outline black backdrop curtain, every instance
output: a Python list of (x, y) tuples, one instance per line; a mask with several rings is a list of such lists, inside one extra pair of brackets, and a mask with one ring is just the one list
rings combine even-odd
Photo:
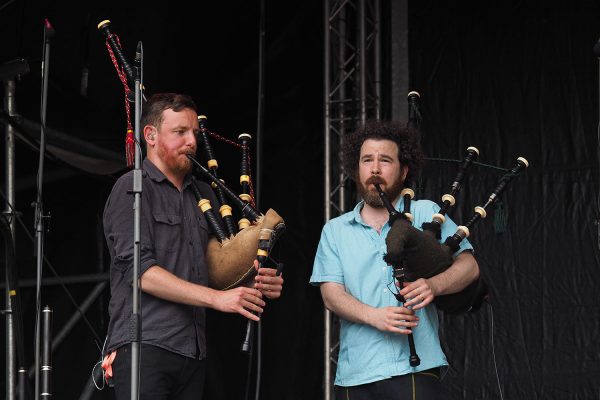
[[(452, 366), (445, 383), (454, 399), (500, 399), (500, 387), (505, 399), (590, 399), (599, 396), (600, 348), (598, 343), (600, 314), (596, 283), (600, 280), (598, 241), (598, 144), (597, 131), (598, 61), (591, 51), (600, 33), (600, 6), (587, 2), (442, 2), (410, 2), (409, 21), (411, 89), (421, 91), (423, 106), (423, 145), (429, 157), (461, 159), (467, 146), (476, 146), (481, 150), (480, 162), (508, 168), (512, 166), (518, 156), (525, 156), (532, 166), (510, 185), (499, 209), (475, 227), (472, 239), (483, 274), (490, 285), (490, 302), (477, 312), (463, 317), (444, 317), (443, 337)], [(472, 214), (472, 207), (484, 203), (502, 172), (478, 165), (473, 171), (453, 219), (465, 222)], [(433, 160), (423, 172), (425, 196), (438, 199), (452, 180), (457, 165)]]

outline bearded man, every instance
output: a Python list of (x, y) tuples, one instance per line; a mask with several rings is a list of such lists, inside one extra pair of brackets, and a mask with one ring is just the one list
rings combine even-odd
[[(341, 318), (340, 347), (336, 371), (335, 390), (337, 399), (395, 399), (444, 399), (440, 380), (448, 363), (440, 345), (438, 333), (438, 319), (436, 307), (432, 302), (436, 296), (459, 292), (479, 277), (479, 268), (472, 254), (472, 246), (465, 240), (455, 255), (453, 264), (445, 271), (433, 277), (405, 283), (400, 292), (407, 301), (402, 307), (394, 295), (392, 269), (383, 260), (386, 250), (385, 239), (390, 229), (389, 215), (374, 185), (379, 184), (398, 211), (405, 208), (400, 194), (405, 184), (417, 176), (424, 158), (416, 132), (400, 124), (370, 121), (345, 138), (342, 154), (345, 172), (354, 179), (362, 199), (352, 211), (331, 220), (324, 226), (315, 259), (310, 283), (319, 286), (325, 306)], [(418, 228), (425, 222), (430, 222), (433, 214), (439, 211), (439, 206), (428, 200), (411, 201), (410, 213), (414, 216), (414, 226)], [(406, 335), (412, 333), (421, 363), (413, 368), (409, 361), (409, 347)], [(448, 218), (442, 226), (442, 241), (456, 231), (457, 225)]]
[[(227, 313), (238, 313), (249, 319), (258, 321), (264, 306), (263, 295), (272, 299), (280, 297), (283, 280), (273, 269), (260, 268), (253, 287), (242, 287), (221, 291), (207, 287), (208, 277), (205, 255), (212, 229), (198, 208), (192, 187), (191, 162), (187, 156), (195, 154), (199, 129), (196, 107), (192, 99), (184, 94), (160, 93), (152, 96), (144, 105), (141, 121), (147, 154), (142, 166), (142, 192), (140, 262), (141, 311), (142, 319), (141, 326), (140, 399), (202, 399), (206, 364), (205, 309), (210, 308)], [(109, 308), (110, 321), (107, 336), (104, 369), (113, 379), (117, 400), (129, 399), (131, 387), (131, 347), (130, 318), (132, 307), (133, 230), (134, 224), (132, 187), (134, 174), (130, 171), (117, 180), (106, 203), (103, 219), (105, 235), (111, 259), (110, 277), (111, 297)], [(199, 182), (198, 190), (218, 208), (215, 195), (206, 183)]]

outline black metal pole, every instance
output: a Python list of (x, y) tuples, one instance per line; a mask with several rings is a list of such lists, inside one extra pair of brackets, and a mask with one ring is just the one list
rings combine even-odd
[[(264, 112), (265, 90), (265, 55), (266, 33), (265, 25), (266, 15), (265, 11), (266, 5), (265, 0), (260, 0), (259, 39), (258, 72), (258, 91), (257, 114), (256, 143), (256, 168), (255, 181), (256, 185), (255, 200), (256, 209), (260, 209), (260, 203), (262, 187), (262, 147), (264, 132)], [(257, 343), (256, 364), (255, 393), (255, 399), (258, 400), (260, 396), (260, 387), (262, 360), (262, 326), (261, 322), (255, 323), (248, 321), (245, 341), (249, 358), (246, 393), (246, 400), (249, 395), (249, 383), (251, 376), (253, 354), (252, 347), (255, 339)]]
[(131, 341), (132, 345), (131, 358), (131, 400), (138, 400), (140, 379), (139, 378), (141, 327), (140, 292), (139, 280), (138, 276), (140, 271), (141, 211), (142, 179), (140, 138), (141, 120), (141, 99), (143, 52), (142, 42), (138, 42), (135, 60), (135, 69), (136, 73), (135, 80), (135, 149), (133, 190), (134, 198), (134, 254), (132, 296), (132, 313), (131, 320), (132, 334)]
[[(18, 288), (16, 276), (16, 260), (15, 249), (11, 227), (6, 214), (0, 217), (0, 231), (5, 243), (5, 264), (7, 280), (6, 290), (10, 297), (10, 302), (11, 308), (6, 310), (7, 313), (11, 312), (13, 332), (15, 337), (17, 361), (18, 361), (17, 390), (7, 388), (7, 400), (13, 400), (17, 395), (19, 400), (25, 400), (25, 386), (26, 382), (25, 359), (25, 351), (23, 329), (22, 309), (20, 299), (20, 289)], [(15, 363), (12, 359), (11, 366)], [(14, 382), (9, 383), (14, 386)]]
[(36, 249), (36, 259), (37, 263), (36, 274), (37, 279), (36, 290), (36, 313), (35, 336), (35, 400), (39, 399), (40, 361), (40, 347), (41, 291), (41, 284), (43, 260), (44, 213), (42, 199), (42, 195), (46, 132), (46, 118), (50, 49), (50, 40), (54, 35), (54, 30), (47, 19), (44, 22), (44, 38), (42, 71), (42, 85), (40, 115), (40, 125), (41, 129), (40, 134), (39, 161), (37, 180), (37, 193), (35, 215)]

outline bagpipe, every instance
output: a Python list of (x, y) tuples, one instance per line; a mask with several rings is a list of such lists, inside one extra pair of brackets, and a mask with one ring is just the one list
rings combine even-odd
[[(461, 182), (467, 167), (475, 160), (479, 153), (476, 148), (470, 146), (451, 187), (450, 193), (442, 195), (442, 205), (438, 213), (433, 214), (431, 221), (423, 224), (422, 231), (413, 226), (413, 217), (410, 213), (410, 203), (415, 193), (407, 187), (400, 193), (404, 200), (404, 208), (402, 213), (397, 212), (379, 185), (375, 185), (380, 197), (390, 214), (390, 230), (386, 238), (387, 252), (383, 259), (393, 268), (393, 276), (401, 290), (403, 283), (423, 278), (427, 279), (445, 271), (454, 263), (454, 255), (459, 249), (461, 241), (470, 236), (470, 230), (477, 221), (486, 217), (488, 207), (495, 203), (510, 181), (516, 177), (522, 170), (528, 167), (528, 161), (520, 156), (513, 167), (503, 175), (483, 206), (475, 206), (473, 215), (465, 225), (458, 226), (454, 234), (446, 238), (443, 244), (438, 243), (441, 238), (441, 228), (446, 219), (446, 213), (455, 203), (455, 197), (461, 186)], [(467, 312), (478, 308), (487, 294), (487, 287), (480, 274), (477, 279), (461, 291), (453, 294), (437, 296), (433, 299), (437, 307), (446, 313), (454, 314)], [(414, 368), (421, 363), (417, 354), (412, 333), (407, 335), (409, 346), (409, 362)], [(404, 303), (405, 299), (399, 292), (394, 294), (399, 302)]]
[[(508, 183), (529, 165), (524, 157), (519, 157), (513, 167), (503, 175), (483, 206), (475, 206), (473, 215), (465, 225), (458, 226), (456, 232), (440, 244), (442, 225), (450, 208), (455, 205), (455, 197), (461, 186), (466, 169), (477, 157), (479, 152), (475, 147), (469, 147), (466, 155), (452, 184), (450, 192), (442, 196), (442, 205), (440, 211), (432, 216), (432, 220), (423, 224), (420, 230), (412, 225), (413, 218), (410, 212), (410, 203), (415, 193), (410, 189), (405, 189), (400, 193), (404, 200), (404, 209), (401, 214), (395, 210), (380, 187), (376, 187), (390, 214), (390, 230), (386, 238), (387, 252), (383, 259), (393, 268), (394, 277), (400, 281), (413, 281), (420, 278), (429, 278), (443, 272), (453, 264), (454, 260), (453, 256), (459, 249), (461, 241), (470, 235), (470, 230), (477, 221), (486, 217), (488, 207), (494, 204), (505, 189)], [(459, 293), (437, 296), (434, 300), (438, 308), (447, 313), (462, 313), (478, 307), (488, 291), (481, 276)]]
[[(219, 214), (223, 223), (221, 224), (209, 200), (202, 197), (197, 185), (193, 182), (193, 189), (198, 202), (198, 207), (202, 211), (216, 236), (209, 240), (206, 255), (210, 287), (221, 290), (226, 290), (244, 283), (256, 273), (252, 263), (257, 259), (260, 267), (264, 267), (274, 245), (285, 230), (285, 224), (281, 216), (271, 208), (263, 215), (255, 207), (250, 170), (249, 141), (252, 137), (246, 133), (240, 134), (238, 138), (242, 154), (240, 166), (240, 176), (241, 194), (237, 195), (217, 176), (218, 164), (208, 136), (219, 137), (206, 128), (206, 116), (199, 115), (200, 135), (206, 158), (207, 167), (203, 166), (194, 156), (188, 155), (201, 175), (212, 182), (211, 186), (215, 191), (219, 204)], [(228, 198), (242, 213), (236, 228), (231, 207), (227, 202)], [(277, 274), (281, 273), (282, 263), (277, 263)]]
[[(206, 255), (209, 283), (209, 287), (220, 290), (225, 290), (241, 285), (248, 285), (256, 272), (253, 266), (254, 260), (258, 260), (260, 267), (266, 267), (267, 260), (273, 260), (270, 255), (272, 248), (285, 230), (285, 221), (275, 210), (270, 209), (264, 214), (260, 213), (255, 206), (251, 174), (250, 144), (251, 135), (244, 133), (240, 134), (237, 143), (208, 130), (206, 116), (200, 115), (198, 119), (200, 133), (198, 138), (199, 144), (204, 150), (205, 166), (194, 156), (188, 155), (195, 167), (194, 174), (210, 182), (219, 204), (211, 204), (210, 200), (203, 197), (195, 175), (192, 180), (192, 189), (198, 203), (198, 207), (208, 222), (214, 234), (209, 240)], [(131, 89), (134, 71), (123, 52), (119, 37), (111, 31), (111, 22), (106, 20), (98, 23), (98, 28), (105, 38), (109, 54), (125, 92), (125, 108), (127, 119), (126, 152), (129, 167), (131, 158), (133, 142), (131, 119), (130, 115)], [(237, 194), (218, 177), (218, 163), (211, 145), (211, 138), (220, 140), (241, 149), (240, 178), (241, 194)], [(234, 214), (229, 202), (239, 209), (240, 217), (237, 227), (234, 221)], [(277, 274), (281, 273), (282, 264), (274, 261), (277, 266)], [(219, 209), (218, 215), (214, 209)]]

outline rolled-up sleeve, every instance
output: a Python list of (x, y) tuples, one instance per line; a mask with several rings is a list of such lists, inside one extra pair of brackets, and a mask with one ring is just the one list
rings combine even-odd
[[(130, 193), (133, 182), (131, 175), (126, 175), (116, 183), (106, 204), (103, 217), (105, 236), (110, 250), (114, 268), (123, 275), (128, 283), (132, 284), (132, 273), (134, 257), (134, 195)], [(153, 265), (157, 265), (153, 242), (153, 225), (150, 221), (151, 215), (147, 196), (142, 192), (140, 229), (141, 235), (139, 277)]]

